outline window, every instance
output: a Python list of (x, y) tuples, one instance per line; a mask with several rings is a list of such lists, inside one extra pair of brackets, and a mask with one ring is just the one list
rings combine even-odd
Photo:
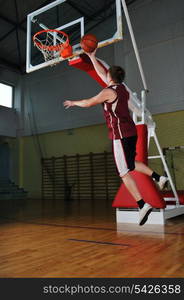
[(13, 87), (10, 85), (5, 84), (1, 83), (0, 84), (0, 105), (3, 106), (7, 107), (12, 108), (13, 104)]

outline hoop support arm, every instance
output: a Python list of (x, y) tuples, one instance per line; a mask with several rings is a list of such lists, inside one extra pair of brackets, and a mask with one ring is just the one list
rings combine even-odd
[(126, 19), (130, 34), (133, 46), (137, 61), (141, 77), (143, 84), (145, 90), (148, 90), (146, 81), (142, 65), (138, 49), (134, 34), (132, 26), (129, 15), (126, 3), (125, 4), (125, 0), (121, 0), (125, 15)]

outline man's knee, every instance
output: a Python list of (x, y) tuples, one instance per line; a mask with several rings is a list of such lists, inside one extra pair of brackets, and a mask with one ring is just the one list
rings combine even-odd
[(127, 170), (127, 172), (123, 174), (120, 175), (121, 179), (123, 180), (129, 177), (130, 173), (129, 175), (130, 170)]

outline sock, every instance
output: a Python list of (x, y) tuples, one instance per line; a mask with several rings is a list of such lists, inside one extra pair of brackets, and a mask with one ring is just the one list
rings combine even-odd
[(137, 203), (140, 209), (143, 208), (143, 207), (145, 203), (143, 199), (139, 199), (141, 200), (137, 201)]
[(158, 183), (160, 179), (160, 175), (155, 172), (153, 172), (151, 176), (151, 177), (157, 181)]

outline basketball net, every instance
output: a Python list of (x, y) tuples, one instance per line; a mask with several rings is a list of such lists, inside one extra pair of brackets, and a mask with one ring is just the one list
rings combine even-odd
[(61, 55), (61, 51), (62, 51), (69, 46), (69, 41), (68, 36), (66, 33), (59, 30), (51, 29), (47, 29), (49, 30), (43, 30), (39, 32), (38, 32), (33, 36), (33, 40), (34, 44), (37, 48), (43, 55), (45, 62), (47, 62), (53, 60), (53, 63), (50, 65), (54, 65), (58, 63), (60, 59)]

